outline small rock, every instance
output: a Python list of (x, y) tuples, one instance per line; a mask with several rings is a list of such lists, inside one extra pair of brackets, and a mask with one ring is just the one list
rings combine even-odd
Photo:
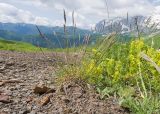
[(5, 84), (2, 82), (0, 82), (0, 86), (3, 86)]
[(35, 94), (43, 94), (50, 90), (50, 88), (47, 88), (49, 87), (42, 85), (44, 86), (35, 86), (35, 88), (33, 90)]
[(8, 113), (2, 112), (0, 110), (0, 114), (6, 114)]
[(32, 101), (33, 101), (34, 98), (30, 96), (29, 96), (26, 101), (28, 103)]
[(41, 107), (42, 106), (47, 105), (50, 101), (50, 96), (48, 95), (46, 96), (44, 96), (39, 102)]
[(36, 111), (32, 111), (28, 114), (37, 114), (37, 112)]
[(6, 66), (5, 63), (1, 68), (0, 66), (0, 70), (4, 70)]
[(23, 110), (25, 111), (20, 111), (19, 114), (27, 114), (31, 112), (28, 110)]
[(3, 108), (4, 113), (5, 112), (9, 112), (11, 110), (8, 108)]
[(69, 98), (68, 98), (64, 96), (60, 98), (66, 103), (69, 103), (70, 102)]
[(35, 110), (39, 108), (39, 106), (33, 105), (32, 108), (32, 110)]
[(9, 100), (9, 96), (4, 94), (0, 94), (0, 102), (5, 103), (10, 103), (12, 101)]
[(51, 84), (52, 82), (51, 81), (47, 81), (47, 84)]
[(68, 114), (72, 113), (72, 110), (68, 108), (67, 108), (65, 109), (64, 110), (64, 114)]

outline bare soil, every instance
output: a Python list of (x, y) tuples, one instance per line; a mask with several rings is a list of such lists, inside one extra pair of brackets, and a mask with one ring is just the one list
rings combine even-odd
[[(56, 86), (55, 81), (56, 75), (55, 70), (57, 70), (56, 61), (56, 54), (50, 53), (26, 53), (18, 52), (4, 51), (0, 51), (0, 114), (128, 114), (129, 112), (118, 105), (116, 100), (112, 97), (105, 100), (101, 100), (99, 95), (90, 87), (80, 81), (71, 81), (61, 84), (61, 86)], [(33, 93), (36, 85), (42, 85), (52, 89), (53, 90), (42, 94)], [(59, 57), (63, 58), (63, 54), (59, 54)]]

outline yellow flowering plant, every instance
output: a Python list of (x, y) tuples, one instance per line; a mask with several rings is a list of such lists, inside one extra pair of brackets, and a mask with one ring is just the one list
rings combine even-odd
[(103, 85), (119, 83), (134, 85), (140, 80), (140, 78), (139, 74), (141, 73), (144, 80), (145, 86), (149, 88), (151, 85), (151, 89), (155, 91), (160, 91), (160, 84), (159, 86), (160, 80), (160, 75), (154, 67), (153, 65), (141, 58), (140, 53), (143, 52), (149, 56), (159, 67), (160, 65), (160, 52), (159, 52), (152, 48), (146, 45), (145, 45), (143, 40), (134, 40), (129, 43), (123, 44), (116, 44), (113, 46), (111, 48), (108, 52), (102, 52), (99, 50), (94, 49), (93, 48), (91, 57), (86, 61), (83, 67), (84, 67), (84, 73), (89, 81), (95, 84), (102, 85)]

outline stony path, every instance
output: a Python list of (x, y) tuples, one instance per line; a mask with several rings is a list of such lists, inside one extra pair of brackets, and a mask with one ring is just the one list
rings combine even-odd
[[(54, 69), (55, 71), (55, 63), (53, 55), (49, 53), (45, 53), (45, 55), (41, 53), (22, 53), (18, 52), (0, 51), (0, 114), (126, 114), (127, 112), (116, 104), (115, 100), (111, 98), (106, 101), (100, 100), (98, 95), (91, 90), (85, 88), (85, 86), (81, 86), (82, 82), (71, 82), (64, 84), (60, 87), (56, 87), (54, 83), (55, 74)], [(45, 94), (36, 94), (40, 91)], [(35, 87), (41, 87), (42, 91)], [(46, 92), (42, 92), (45, 88)], [(35, 88), (37, 89), (35, 92)]]
[(0, 102), (0, 110), (4, 112), (15, 114), (23, 114), (25, 111), (38, 108), (35, 106), (32, 107), (30, 104), (28, 104), (30, 98), (36, 98), (40, 97), (34, 94), (33, 93), (33, 88), (38, 84), (51, 84), (53, 79), (54, 73), (53, 66), (51, 61), (47, 60), (47, 57), (42, 54), (29, 53), (19, 53), (2, 51), (1, 53), (0, 51), (0, 81), (9, 80), (17, 80), (21, 82), (15, 83), (7, 83), (1, 86), (0, 87), (0, 91), (5, 93), (6, 94), (10, 96), (9, 100), (11, 100), (11, 103), (4, 103)]

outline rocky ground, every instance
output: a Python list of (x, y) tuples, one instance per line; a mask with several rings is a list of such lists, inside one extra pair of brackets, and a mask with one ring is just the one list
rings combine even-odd
[(55, 54), (49, 53), (24, 53), (20, 52), (0, 51), (0, 114), (127, 114), (128, 112), (119, 106), (113, 98), (110, 98), (106, 100), (100, 100), (99, 95), (95, 93), (92, 89), (89, 89), (86, 85), (81, 82), (68, 82), (64, 83), (60, 86), (56, 86), (54, 79), (56, 78), (55, 71), (57, 68), (55, 64), (56, 59), (55, 58)]

